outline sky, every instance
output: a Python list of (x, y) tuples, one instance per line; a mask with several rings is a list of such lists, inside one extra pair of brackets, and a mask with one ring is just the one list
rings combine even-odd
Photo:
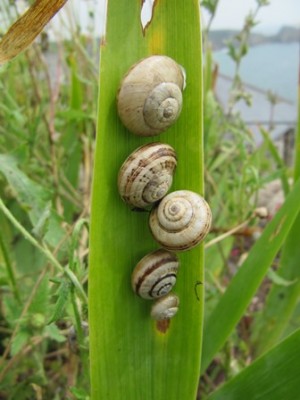
[[(69, 27), (76, 27), (76, 21), (80, 21), (83, 32), (87, 33), (100, 35), (104, 30), (104, 25), (105, 5), (107, 0), (69, 0), (62, 10), (54, 19), (54, 23), (50, 23), (58, 33), (58, 37), (63, 32), (67, 32)], [(267, 34), (277, 33), (281, 26), (290, 25), (300, 27), (300, 0), (269, 0), (270, 5), (263, 7), (259, 12), (257, 19), (259, 23), (254, 30)], [(255, 11), (257, 4), (256, 0), (219, 0), (218, 8), (211, 29), (242, 29), (244, 18), (251, 10)], [(208, 14), (203, 7), (202, 16), (204, 21), (208, 21)], [(22, 9), (22, 3), (26, 4), (25, 0), (18, 0), (17, 3)], [(50, 31), (50, 35), (54, 40), (55, 34)], [(91, 12), (95, 15), (94, 19), (89, 16)], [(154, 0), (147, 0), (150, 4)], [(65, 28), (61, 27), (65, 24)]]
[[(261, 8), (258, 14), (257, 19), (259, 23), (255, 29), (257, 31), (265, 33), (276, 33), (281, 26), (286, 25), (291, 25), (300, 27), (300, 0), (269, 0), (269, 5)], [(244, 18), (250, 11), (254, 11), (257, 6), (256, 0), (219, 0), (219, 3), (216, 14), (211, 27), (213, 29), (242, 29)], [(203, 17), (204, 21), (207, 21), (208, 15), (203, 8)]]

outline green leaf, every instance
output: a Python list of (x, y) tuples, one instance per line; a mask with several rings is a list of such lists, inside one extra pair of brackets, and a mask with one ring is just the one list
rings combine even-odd
[(73, 229), (73, 230), (70, 243), (69, 258), (69, 268), (74, 271), (74, 267), (79, 263), (78, 257), (76, 255), (76, 251), (79, 247), (79, 242), (81, 238), (82, 231), (84, 228), (89, 229), (89, 222), (85, 219), (79, 219), (76, 223)]
[(0, 171), (5, 177), (13, 190), (16, 194), (18, 200), (21, 204), (25, 210), (28, 210), (29, 215), (33, 224), (35, 224), (40, 217), (41, 213), (50, 199), (50, 193), (27, 177), (22, 171), (18, 168), (16, 160), (12, 157), (8, 155), (0, 154)]
[(12, 157), (8, 155), (0, 154), (0, 172), (3, 174), (10, 185), (13, 191), (16, 195), (18, 201), (22, 207), (28, 214), (34, 228), (39, 232), (46, 228), (46, 221), (47, 223), (47, 228), (45, 234), (45, 239), (50, 245), (55, 246), (59, 243), (65, 233), (60, 226), (60, 220), (53, 210), (51, 210), (51, 217), (49, 216), (44, 222), (42, 216), (45, 215), (45, 210), (49, 210), (49, 203), (51, 199), (50, 193), (44, 188), (33, 181), (18, 168), (16, 160)]
[(234, 62), (240, 61), (239, 60), (239, 55), (237, 50), (233, 43), (229, 42), (227, 44), (228, 50), (228, 54)]
[(297, 281), (297, 279), (289, 280), (285, 279), (276, 272), (274, 270), (270, 269), (268, 272), (268, 276), (271, 281), (277, 285), (287, 287), (292, 285), (296, 283)]
[(5, 318), (10, 326), (14, 327), (16, 322), (19, 318), (21, 314), (23, 306), (18, 303), (15, 298), (8, 296), (4, 296), (3, 299), (4, 312), (3, 313), (5, 316)]
[(66, 340), (65, 336), (61, 334), (57, 326), (53, 323), (51, 324), (46, 326), (44, 330), (48, 337), (51, 339), (60, 343), (65, 342)]
[(300, 388), (299, 372), (300, 368), (300, 359), (299, 355), (300, 349), (300, 330), (297, 331), (252, 364), (218, 390), (208, 397), (208, 400), (269, 400), (298, 399)]
[(63, 313), (67, 304), (69, 296), (71, 289), (71, 283), (72, 282), (63, 280), (60, 284), (60, 285), (57, 291), (57, 298), (52, 315), (48, 323), (49, 324), (58, 320), (63, 316)]
[(261, 236), (252, 248), (246, 260), (233, 278), (225, 293), (211, 314), (204, 328), (203, 347), (202, 370), (204, 371), (212, 360), (214, 356), (224, 343), (242, 316), (268, 270), (273, 260), (283, 243), (300, 210), (300, 179), (286, 199), (284, 204), (266, 228)]
[(71, 386), (70, 391), (75, 397), (75, 399), (80, 400), (89, 400), (90, 398), (88, 394), (84, 389), (73, 387), (72, 388)]
[[(175, 292), (180, 296), (180, 310), (171, 323), (166, 333), (161, 333), (150, 316), (151, 302), (137, 298), (132, 291), (130, 282), (132, 270), (141, 257), (158, 247), (152, 238), (148, 226), (148, 213), (133, 212), (122, 201), (117, 191), (117, 175), (122, 163), (133, 150), (145, 143), (159, 141), (171, 144), (178, 154), (178, 164), (172, 190), (187, 189), (202, 193), (203, 189), (202, 128), (202, 83), (201, 36), (198, 0), (162, 0), (155, 3), (153, 20), (143, 33), (140, 19), (141, 1), (108, 0), (107, 33), (102, 41), (101, 54), (97, 138), (95, 160), (91, 217), (89, 276), (89, 316), (91, 372), (91, 391), (93, 400), (111, 399), (116, 400), (126, 398), (133, 400), (186, 400), (195, 398), (198, 384), (200, 363), (203, 310), (203, 286), (198, 287), (198, 298), (195, 294), (195, 286), (199, 281), (203, 282), (203, 256), (202, 245), (180, 256), (182, 267), (180, 271)], [(186, 69), (187, 85), (183, 95), (183, 108), (179, 120), (161, 136), (153, 138), (142, 138), (129, 133), (121, 124), (116, 112), (116, 95), (120, 81), (131, 65), (151, 54), (164, 54), (170, 56)]]
[(26, 330), (22, 329), (18, 331), (14, 338), (12, 342), (11, 349), (11, 355), (13, 356), (17, 354), (25, 345), (29, 340), (31, 336), (30, 332)]
[(51, 214), (51, 203), (49, 202), (46, 206), (35, 226), (32, 231), (33, 235), (40, 239), (42, 239), (45, 235), (48, 229), (49, 221)]
[(37, 313), (46, 314), (49, 304), (49, 279), (48, 275), (45, 275), (37, 289), (35, 294), (32, 300), (28, 310), (31, 313)]
[(281, 171), (280, 178), (281, 176), (282, 185), (285, 195), (286, 196), (289, 192), (290, 189), (288, 180), (287, 173), (284, 162), (281, 157), (278, 150), (275, 145), (273, 141), (271, 139), (268, 132), (261, 128), (260, 131), (263, 137), (265, 142), (267, 145), (271, 155), (276, 163), (277, 169)]

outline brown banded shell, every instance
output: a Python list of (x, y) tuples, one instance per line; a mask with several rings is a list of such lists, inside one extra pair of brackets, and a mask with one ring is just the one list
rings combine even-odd
[(179, 307), (179, 297), (173, 294), (168, 294), (168, 295), (161, 298), (156, 301), (153, 305), (151, 311), (151, 317), (156, 320), (158, 321), (167, 320), (171, 319), (177, 312)]
[(144, 208), (154, 203), (164, 197), (172, 185), (173, 177), (177, 164), (177, 160), (175, 151), (170, 145), (159, 143), (151, 143), (140, 147), (133, 152), (124, 162), (120, 169), (118, 177), (118, 188), (120, 195), (125, 202), (134, 207), (139, 208)]
[(156, 135), (164, 131), (177, 120), (180, 114), (182, 106), (182, 91), (185, 85), (185, 76), (183, 68), (172, 59), (166, 56), (156, 55), (144, 59), (133, 66), (127, 73), (123, 79), (120, 86), (117, 97), (117, 107), (120, 118), (128, 130), (135, 134), (143, 136), (151, 136)]
[(212, 216), (210, 208), (205, 199), (198, 194), (191, 191), (182, 190), (173, 192), (164, 197), (160, 203), (151, 211), (149, 221), (150, 229), (154, 238), (162, 247), (172, 251), (183, 251), (194, 247), (206, 236), (209, 231), (211, 224)]
[(163, 249), (159, 249), (143, 257), (136, 266), (132, 274), (132, 288), (136, 294), (145, 299), (152, 299), (161, 297), (167, 294), (172, 289), (176, 282), (178, 267), (179, 269), (179, 261), (176, 255), (173, 253)]

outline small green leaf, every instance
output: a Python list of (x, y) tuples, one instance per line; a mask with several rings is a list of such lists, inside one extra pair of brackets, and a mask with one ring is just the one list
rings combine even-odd
[(69, 257), (69, 266), (70, 270), (74, 270), (74, 268), (79, 262), (77, 257), (76, 256), (76, 249), (78, 249), (79, 243), (81, 236), (82, 231), (84, 228), (89, 229), (89, 225), (88, 220), (84, 219), (79, 219), (76, 223), (73, 229), (70, 246)]
[(69, 109), (67, 110), (58, 112), (57, 115), (57, 117), (61, 118), (64, 125), (65, 125), (66, 121), (74, 122), (78, 122), (88, 120), (92, 120), (96, 117), (92, 114), (90, 114), (85, 111), (83, 111), (75, 109)]
[(48, 323), (49, 324), (58, 320), (63, 316), (63, 313), (67, 304), (67, 303), (71, 288), (71, 284), (70, 281), (63, 280), (60, 285), (57, 292), (57, 300), (55, 304), (53, 313)]
[(13, 356), (17, 354), (25, 345), (27, 343), (31, 336), (31, 334), (29, 331), (22, 329), (18, 331), (13, 340), (11, 347), (11, 355)]
[(61, 343), (66, 341), (66, 337), (60, 333), (60, 332), (57, 326), (53, 323), (51, 324), (46, 326), (44, 331), (50, 339), (51, 339), (57, 342)]
[(243, 57), (248, 53), (249, 47), (247, 43), (243, 43), (241, 46), (240, 51), (240, 57)]
[(30, 305), (29, 310), (28, 308), (29, 313), (33, 314), (37, 313), (38, 314), (46, 314), (48, 310), (49, 306), (49, 280), (48, 275), (45, 275), (40, 284), (34, 296)]
[(73, 387), (71, 387), (70, 390), (70, 392), (74, 395), (77, 400), (89, 400), (90, 398), (88, 394), (84, 389)]
[(234, 62), (237, 62), (239, 59), (239, 55), (233, 43), (229, 42), (227, 44), (228, 49), (228, 53), (231, 58)]
[(8, 296), (4, 296), (3, 298), (4, 314), (7, 321), (11, 327), (14, 327), (16, 322), (20, 316), (23, 306), (22, 306), (17, 302), (15, 298)]
[(271, 281), (277, 285), (286, 287), (290, 286), (294, 284), (299, 280), (297, 279), (289, 280), (285, 279), (272, 269), (271, 268), (268, 272), (268, 276)]
[[(48, 208), (49, 210), (49, 203), (51, 200), (51, 195), (47, 190), (32, 180), (18, 168), (17, 161), (12, 157), (8, 155), (0, 154), (0, 171), (5, 177), (12, 189), (16, 194), (16, 198), (21, 206), (28, 214), (34, 228), (37, 224), (41, 224), (41, 217)], [(45, 239), (50, 245), (55, 246), (60, 242), (64, 234), (64, 232), (60, 225), (60, 219), (55, 212), (51, 209), (51, 216), (47, 217), (48, 224), (48, 228), (45, 233)]]
[(51, 216), (51, 204), (49, 201), (46, 205), (46, 206), (39, 219), (32, 230), (33, 235), (38, 238), (41, 239), (44, 237), (48, 229), (49, 224), (49, 220)]

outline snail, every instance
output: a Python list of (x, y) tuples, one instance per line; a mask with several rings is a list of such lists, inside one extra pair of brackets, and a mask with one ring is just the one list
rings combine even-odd
[(157, 300), (153, 305), (151, 311), (151, 317), (157, 321), (168, 320), (170, 319), (177, 313), (179, 305), (179, 297), (173, 294), (169, 294)]
[(160, 143), (151, 143), (140, 147), (133, 152), (124, 162), (120, 169), (118, 177), (118, 190), (123, 200), (130, 205), (136, 208), (144, 208), (163, 198), (171, 186), (175, 169), (176, 169), (177, 161), (175, 150), (169, 145)]
[(185, 76), (184, 69), (168, 56), (155, 55), (144, 59), (132, 66), (123, 79), (120, 86), (117, 97), (117, 105), (119, 117), (127, 129), (136, 135), (145, 136), (152, 136), (157, 135), (164, 131), (176, 121), (180, 114), (182, 107), (182, 92), (185, 86)]
[(158, 205), (151, 211), (149, 221), (150, 229), (155, 240), (164, 248), (175, 251), (183, 251), (194, 247), (206, 236), (209, 231), (212, 217), (210, 208), (205, 199), (196, 193), (186, 190), (179, 190), (171, 193), (164, 197)]
[(179, 265), (179, 261), (176, 255), (173, 253), (163, 249), (159, 249), (152, 252), (143, 257), (136, 266), (132, 274), (132, 287), (135, 293), (145, 299), (159, 298), (167, 294), (172, 289), (176, 282), (177, 272)]

